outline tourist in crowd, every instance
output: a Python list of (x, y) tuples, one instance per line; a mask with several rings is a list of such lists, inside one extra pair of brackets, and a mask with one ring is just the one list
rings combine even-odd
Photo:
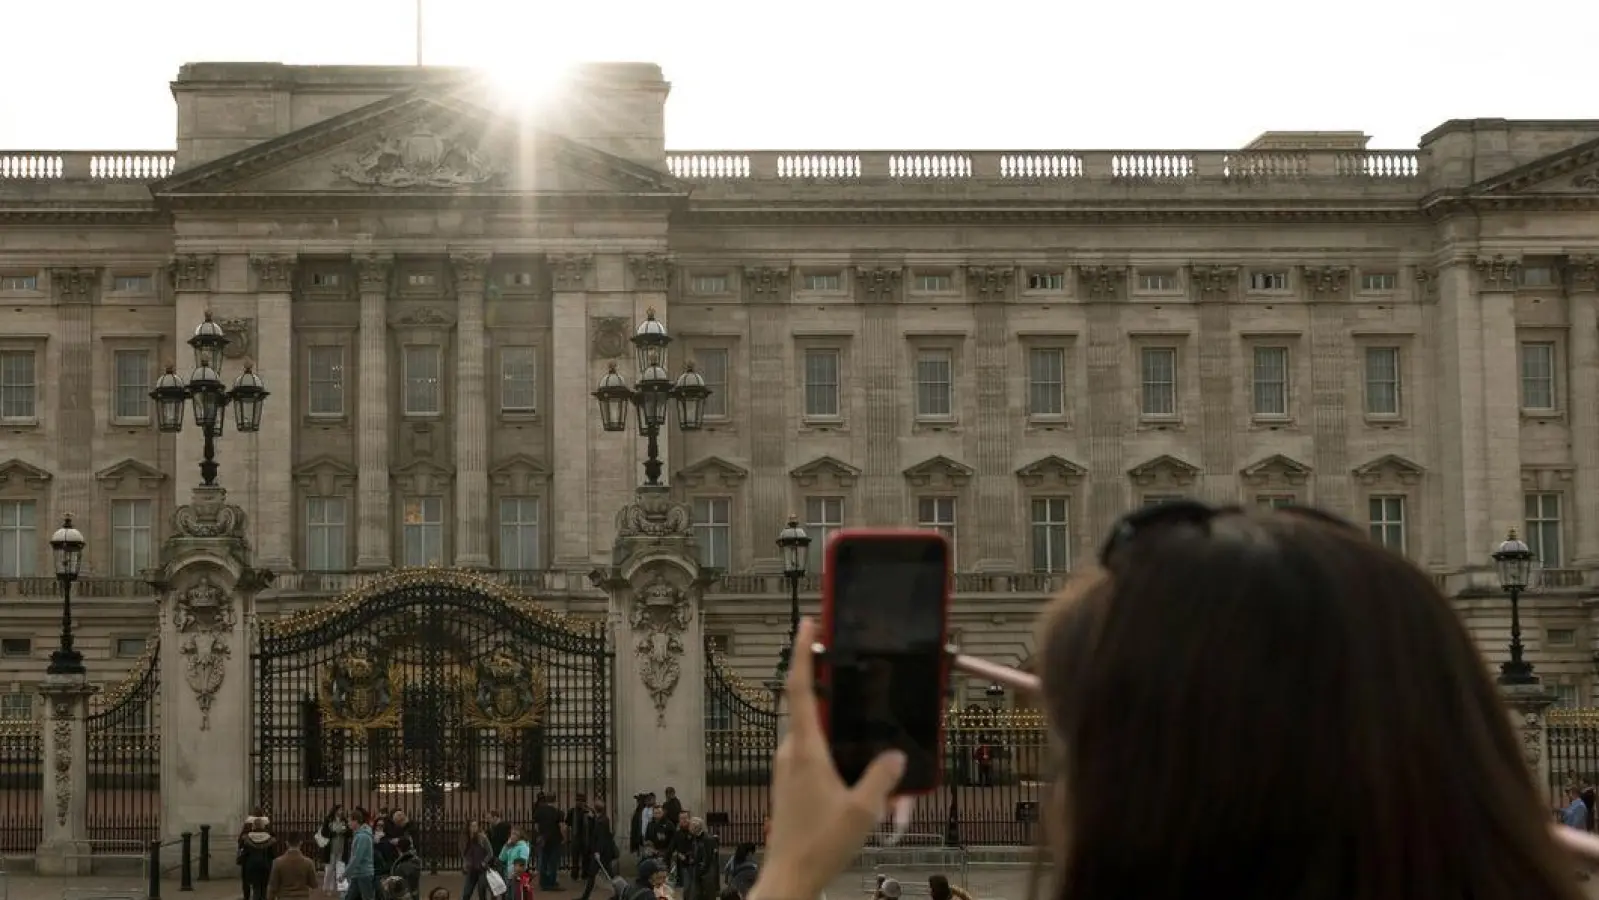
[(412, 840), (408, 837), (402, 837), (395, 841), (397, 856), (391, 868), (391, 874), (405, 880), (411, 898), (420, 897), (420, 882), (422, 871), (422, 864)]
[(400, 858), (402, 841), (414, 846), (417, 837), (415, 824), (403, 809), (394, 809), (389, 813), (375, 846), (377, 853), (376, 868), (380, 876), (392, 873), (394, 866)]
[(508, 831), (507, 840), (497, 858), (498, 865), (497, 869), (508, 882), (513, 869), (515, 861), (519, 859), (531, 863), (531, 849), (520, 828), (513, 826)]
[(245, 891), (245, 900), (264, 900), (274, 863), (279, 853), (279, 843), (270, 830), (270, 819), (258, 811), (247, 819), (239, 840), (239, 851), (238, 858)]
[(726, 877), (728, 887), (736, 892), (740, 898), (746, 898), (754, 885), (758, 874), (758, 865), (755, 857), (756, 845), (748, 841), (737, 845), (734, 853), (727, 863), (724, 873)]
[(603, 804), (595, 803), (591, 805), (592, 817), (589, 827), (588, 840), (591, 848), (584, 861), (583, 873), (586, 880), (584, 890), (579, 900), (590, 900), (597, 878), (601, 873), (614, 873), (620, 853), (615, 838), (612, 822)]
[(584, 875), (585, 861), (590, 852), (590, 831), (593, 819), (593, 811), (584, 792), (575, 793), (573, 806), (567, 809), (565, 820), (567, 839), (565, 848), (569, 858), (570, 874), (574, 882)]
[(345, 872), (348, 884), (344, 900), (376, 900), (377, 886), (376, 882), (374, 832), (367, 820), (368, 816), (366, 809), (358, 807), (352, 811), (349, 826), (351, 833), (351, 848)]
[(554, 890), (559, 888), (558, 877), (562, 867), (566, 830), (565, 816), (555, 805), (556, 798), (552, 793), (541, 794), (533, 815), (533, 826), (537, 842), (536, 859), (539, 889)]
[(331, 896), (337, 894), (343, 868), (347, 865), (350, 851), (350, 833), (347, 813), (342, 803), (335, 803), (323, 821), (315, 836), (318, 861), (324, 866), (320, 889)]
[(669, 864), (671, 843), (675, 828), (665, 817), (665, 810), (659, 803), (651, 808), (651, 819), (644, 831), (643, 856), (650, 858), (660, 858), (664, 864)]
[(503, 818), (499, 810), (491, 810), (487, 818), (488, 826), (486, 830), (486, 834), (494, 858), (498, 858), (509, 839), (512, 828), (511, 824)]
[(931, 900), (972, 900), (971, 895), (961, 887), (951, 885), (947, 877), (941, 874), (935, 874), (928, 877), (928, 887)]
[(462, 849), (463, 867), (463, 887), (460, 900), (492, 900), (486, 875), (494, 860), (495, 856), (491, 843), (477, 821), (468, 823)]
[(302, 852), (301, 841), (298, 835), (289, 835), (283, 842), (284, 850), (272, 864), (265, 894), (265, 900), (310, 900), (312, 892), (320, 889), (316, 863)]

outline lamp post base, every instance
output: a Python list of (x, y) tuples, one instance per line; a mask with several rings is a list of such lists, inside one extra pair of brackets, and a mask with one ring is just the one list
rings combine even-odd
[(1534, 673), (1532, 665), (1524, 660), (1512, 660), (1501, 664), (1500, 673), (1496, 680), (1500, 685), (1536, 685), (1541, 681)]
[(47, 675), (82, 675), (86, 674), (84, 659), (81, 653), (73, 649), (59, 648), (53, 651), (46, 671)]

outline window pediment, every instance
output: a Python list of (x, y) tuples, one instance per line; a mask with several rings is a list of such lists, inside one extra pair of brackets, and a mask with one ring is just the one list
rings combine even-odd
[(709, 486), (734, 489), (747, 478), (749, 473), (746, 469), (719, 457), (709, 456), (682, 469), (676, 474), (676, 479), (689, 489)]
[(346, 493), (354, 487), (357, 479), (357, 474), (355, 469), (342, 461), (329, 456), (323, 455), (309, 460), (296, 468), (293, 473), (298, 486), (312, 495), (325, 497), (338, 496)]
[(850, 488), (860, 475), (860, 470), (831, 456), (824, 455), (792, 469), (789, 474), (799, 487), (806, 488), (828, 484), (830, 478), (831, 484), (839, 488)]
[(449, 488), (453, 480), (453, 469), (429, 459), (419, 459), (391, 471), (391, 479), (398, 490), (404, 494), (414, 496), (425, 496), (440, 493)]
[(0, 490), (18, 490), (36, 492), (45, 490), (53, 477), (48, 471), (16, 458), (12, 458), (0, 463)]
[(1048, 455), (1018, 469), (1015, 473), (1026, 487), (1035, 488), (1050, 486), (1067, 487), (1074, 485), (1087, 475), (1087, 469), (1060, 456)]
[(1565, 490), (1571, 486), (1574, 478), (1573, 468), (1562, 466), (1529, 466), (1522, 469), (1521, 479), (1523, 490), (1531, 492), (1549, 492)]
[(543, 488), (550, 476), (550, 471), (536, 459), (528, 455), (519, 453), (511, 456), (493, 466), (488, 472), (492, 486), (509, 495), (522, 495), (536, 493)]
[(1163, 454), (1130, 469), (1127, 474), (1138, 485), (1144, 487), (1170, 487), (1175, 488), (1192, 486), (1200, 471), (1197, 467), (1175, 456)]
[(1392, 454), (1387, 454), (1374, 459), (1352, 470), (1352, 473), (1363, 486), (1374, 487), (1386, 485), (1393, 486), (1410, 486), (1418, 483), (1425, 473), (1424, 467), (1404, 457)]
[(168, 477), (157, 469), (129, 457), (95, 473), (95, 478), (106, 491), (116, 491), (135, 488), (142, 491), (156, 490)]
[(973, 469), (943, 455), (937, 455), (903, 470), (904, 477), (914, 486), (919, 488), (939, 486), (960, 487), (965, 485), (974, 473)]
[(1272, 454), (1242, 469), (1240, 474), (1245, 483), (1254, 487), (1277, 485), (1282, 486), (1301, 486), (1307, 482), (1312, 472), (1309, 466), (1282, 454)]

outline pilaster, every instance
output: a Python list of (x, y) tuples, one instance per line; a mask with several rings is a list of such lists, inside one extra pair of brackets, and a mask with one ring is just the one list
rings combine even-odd
[(1576, 542), (1573, 564), (1585, 567), (1599, 564), (1599, 382), (1590, 374), (1599, 370), (1599, 257), (1588, 256), (1569, 260), (1566, 267), (1570, 324), (1569, 371), (1577, 375), (1570, 379), (1571, 441), (1575, 464)]
[(106, 406), (95, 401), (92, 376), (96, 370), (93, 335), (93, 309), (100, 287), (101, 270), (88, 268), (51, 269), (50, 276), (54, 300), (58, 307), (58, 329), (51, 350), (58, 360), (55, 369), (60, 395), (56, 404), (56, 457), (57, 463), (55, 509), (70, 512), (92, 509), (96, 414)]
[(1015, 571), (1018, 563), (1015, 547), (1015, 525), (1020, 514), (1013, 455), (1008, 356), (1011, 350), (1006, 303), (1013, 285), (1014, 271), (1007, 266), (968, 268), (968, 282), (978, 301), (975, 307), (975, 398), (973, 448), (975, 513), (978, 530), (974, 544), (978, 552), (970, 567), (978, 571)]
[(1193, 266), (1190, 272), (1190, 283), (1198, 299), (1198, 362), (1200, 445), (1201, 494), (1208, 502), (1237, 503), (1239, 458), (1235, 445), (1239, 429), (1235, 414), (1235, 369), (1237, 341), (1233, 333), (1231, 312), (1238, 279), (1238, 268), (1229, 266)]
[(452, 257), (458, 306), (454, 461), (456, 472), (456, 526), (454, 531), (455, 565), (461, 568), (487, 568), (489, 564), (489, 515), (488, 449), (490, 438), (487, 421), (486, 348), (484, 293), (489, 257), (484, 254), (460, 254)]
[[(758, 536), (777, 532), (791, 508), (787, 470), (787, 451), (792, 432), (788, 415), (796, 393), (792, 387), (790, 362), (788, 269), (747, 269), (744, 284), (746, 302), (750, 303), (749, 377), (746, 381), (748, 402), (738, 414), (749, 423), (751, 477), (745, 482), (750, 498), (751, 517), (744, 532)], [(752, 565), (761, 571), (781, 571), (775, 542), (754, 539)]]
[[(256, 283), (256, 371), (271, 380), (273, 392), (281, 397), (280, 411), (291, 415), (297, 390), (293, 352), (294, 341), (291, 309), (296, 257), (284, 255), (257, 255), (249, 259)], [(260, 488), (253, 497), (261, 566), (278, 572), (294, 568), (292, 542), (295, 532), (294, 491), (289, 489), (293, 464), (293, 427), (266, 427), (250, 437), (255, 442), (256, 480)]]
[[(169, 268), (174, 292), (174, 334), (177, 338), (170, 352), (178, 374), (186, 378), (194, 365), (186, 342), (211, 308), (217, 270), (217, 257), (204, 254), (181, 254), (175, 256)], [(187, 500), (187, 491), (199, 481), (198, 467), (201, 459), (203, 437), (197, 428), (189, 427), (173, 437), (173, 465), (176, 476), (172, 481), (173, 492), (168, 508), (176, 508)]]
[(907, 421), (905, 392), (900, 389), (905, 377), (899, 370), (903, 357), (897, 305), (902, 285), (901, 270), (897, 269), (858, 269), (856, 273), (857, 301), (863, 305), (859, 351), (852, 348), (849, 363), (861, 374), (855, 379), (864, 387), (864, 426), (851, 442), (864, 462), (861, 481), (859, 525), (887, 527), (904, 523), (907, 513), (898, 439), (903, 421)]
[(1524, 759), (1531, 771), (1535, 786), (1551, 804), (1559, 799), (1551, 795), (1550, 773), (1547, 748), (1548, 732), (1546, 714), (1557, 698), (1555, 691), (1541, 684), (1500, 686), (1501, 693), (1506, 703), (1512, 726), (1520, 740)]
[(357, 442), (357, 488), (358, 498), (357, 569), (380, 570), (390, 567), (392, 555), (390, 503), (389, 412), (389, 378), (387, 304), (392, 266), (392, 257), (366, 254), (355, 259), (360, 292), (358, 429)]
[(86, 818), (87, 769), (86, 748), (86, 724), (89, 698), (99, 690), (88, 684), (84, 674), (71, 675), (48, 675), (38, 689), (45, 705), (45, 727), (41, 737), (41, 771), (44, 775), (41, 798), (42, 841), (35, 854), (35, 874), (51, 876), (77, 876), (90, 874), (91, 857)]
[(590, 395), (606, 361), (625, 362), (628, 352), (626, 322), (601, 320), (602, 327), (591, 336), (587, 297), (588, 282), (593, 268), (592, 256), (569, 254), (547, 260), (552, 292), (551, 387), (551, 433), (557, 436), (560, 459), (552, 480), (553, 517), (573, 525), (552, 529), (552, 553), (554, 566), (589, 564), (594, 559), (596, 547), (591, 543), (593, 511), (590, 495), (591, 461), (596, 416)]
[[(1519, 280), (1520, 260), (1497, 256), (1476, 258), (1475, 265), (1481, 310), (1481, 355), (1478, 362), (1481, 457), (1484, 461), (1481, 479), (1486, 489), (1482, 511), (1469, 517), (1465, 548), (1477, 560), (1485, 549), (1496, 547), (1506, 526), (1521, 524), (1525, 513), (1522, 485), (1519, 344), (1513, 294)], [(1481, 533), (1471, 533), (1474, 525)]]
[(1358, 369), (1350, 359), (1352, 346), (1348, 296), (1348, 269), (1343, 267), (1303, 267), (1302, 278), (1311, 299), (1309, 357), (1312, 362), (1308, 398), (1290, 397), (1290, 402), (1303, 410), (1307, 405), (1313, 444), (1311, 467), (1313, 471), (1314, 499), (1318, 505), (1343, 515), (1351, 514), (1350, 467), (1348, 447), (1348, 373)]
[(1125, 346), (1121, 325), (1121, 309), (1113, 304), (1097, 303), (1088, 306), (1087, 383), (1096, 386), (1088, 395), (1086, 427), (1090, 479), (1089, 534), (1104, 534), (1129, 505), (1125, 498), (1128, 480), (1123, 450), (1123, 439), (1128, 405), (1123, 387)]

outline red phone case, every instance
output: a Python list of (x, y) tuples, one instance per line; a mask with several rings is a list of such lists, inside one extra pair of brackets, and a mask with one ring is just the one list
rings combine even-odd
[[(931, 541), (943, 545), (946, 563), (943, 585), (940, 632), (940, 646), (947, 646), (949, 638), (949, 616), (952, 597), (952, 580), (949, 566), (953, 565), (953, 555), (947, 539), (941, 532), (927, 529), (895, 528), (845, 528), (832, 533), (824, 550), (825, 564), (821, 596), (821, 640), (825, 648), (831, 646), (835, 627), (834, 606), (834, 577), (838, 547), (846, 541)], [(932, 784), (924, 790), (907, 792), (907, 796), (932, 793), (941, 783), (945, 763), (943, 755), (945, 721), (941, 716), (936, 742), (935, 776)], [(942, 704), (943, 686), (948, 683), (950, 675), (949, 654), (940, 652), (938, 690)], [(828, 694), (824, 691), (817, 704), (824, 734), (829, 734)], [(829, 684), (831, 669), (824, 657), (816, 669), (818, 684), (825, 687)]]

